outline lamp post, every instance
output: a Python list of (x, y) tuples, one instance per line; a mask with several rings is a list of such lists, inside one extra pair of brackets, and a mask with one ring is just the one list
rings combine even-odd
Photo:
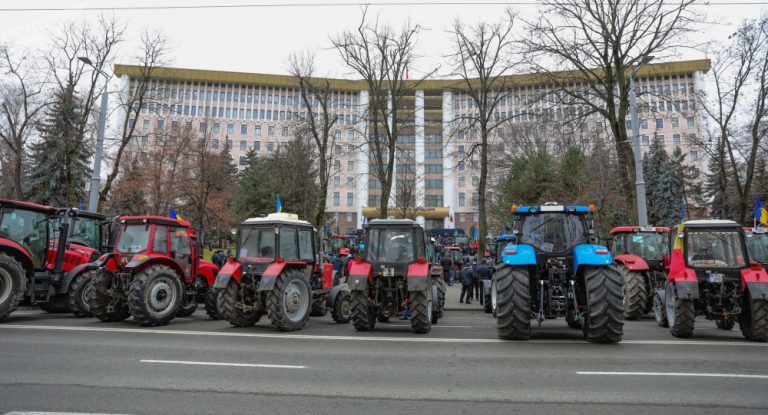
[(108, 93), (108, 84), (110, 77), (100, 69), (96, 67), (88, 57), (78, 57), (79, 60), (91, 67), (101, 75), (105, 77), (105, 85), (101, 97), (101, 105), (98, 124), (98, 130), (91, 181), (89, 198), (88, 211), (92, 212), (96, 212), (98, 208), (101, 163), (104, 144), (106, 117), (107, 119)]
[(635, 184), (636, 186), (636, 196), (638, 216), (638, 222), (641, 227), (645, 227), (649, 226), (647, 213), (646, 194), (642, 161), (642, 156), (637, 109), (637, 96), (634, 85), (634, 79), (638, 71), (646, 64), (652, 60), (655, 56), (645, 56), (640, 63), (630, 74), (630, 85), (629, 96), (633, 139), (632, 140), (636, 178)]

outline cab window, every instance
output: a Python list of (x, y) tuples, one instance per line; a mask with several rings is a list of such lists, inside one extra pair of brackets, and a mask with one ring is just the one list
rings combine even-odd
[(152, 251), (156, 253), (168, 253), (168, 227), (164, 225), (155, 225), (155, 229), (153, 243), (153, 247)]
[(279, 256), (288, 261), (298, 261), (298, 253), (296, 237), (296, 230), (293, 228), (285, 227), (281, 227), (280, 230), (279, 240), (280, 240)]
[(177, 259), (188, 259), (191, 255), (191, 251), (189, 238), (188, 231), (183, 228), (172, 228), (171, 245), (171, 251)]
[(300, 230), (299, 233), (299, 254), (300, 260), (307, 262), (314, 262), (314, 254), (312, 248), (312, 244), (313, 232), (309, 230)]

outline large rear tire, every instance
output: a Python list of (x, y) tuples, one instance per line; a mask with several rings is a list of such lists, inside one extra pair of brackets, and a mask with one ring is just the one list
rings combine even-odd
[(434, 314), (432, 301), (432, 288), (429, 284), (425, 291), (419, 291), (411, 293), (411, 314), (410, 319), (412, 330), (416, 333), (429, 333), (431, 329), (432, 321)]
[(218, 290), (210, 285), (206, 290), (204, 301), (204, 307), (207, 315), (213, 320), (219, 320), (218, 304), (217, 300), (218, 294)]
[(230, 279), (226, 287), (222, 290), (218, 291), (217, 303), (218, 317), (229, 322), (232, 326), (239, 327), (247, 327), (255, 325), (265, 313), (260, 306), (260, 302), (255, 298), (251, 301), (254, 305), (247, 305), (254, 309), (245, 313), (243, 309), (246, 305), (243, 297), (244, 293), (237, 281)]
[(497, 331), (499, 338), (507, 340), (528, 340), (531, 334), (530, 279), (527, 269), (519, 267), (504, 265), (496, 272), (495, 283), (492, 287), (492, 300), (494, 296), (493, 292), (495, 288), (497, 327)]
[(185, 301), (185, 292), (179, 275), (170, 267), (163, 265), (153, 265), (144, 269), (134, 276), (129, 289), (128, 303), (131, 314), (136, 321), (145, 326), (156, 326), (165, 325), (175, 317)]
[(274, 287), (267, 295), (267, 313), (272, 325), (280, 331), (292, 331), (301, 329), (306, 323), (309, 317), (312, 299), (311, 298), (311, 291), (308, 283), (302, 272), (295, 270), (286, 270), (281, 275), (276, 278)]
[(334, 321), (339, 324), (344, 324), (349, 323), (352, 317), (350, 293), (345, 290), (341, 290), (336, 296), (331, 314)]
[(354, 328), (358, 331), (370, 331), (374, 329), (377, 317), (374, 313), (369, 304), (367, 293), (364, 291), (352, 291), (350, 295), (350, 300), (351, 316)]
[(12, 257), (4, 253), (0, 253), (0, 320), (5, 319), (10, 313), (14, 311), (23, 297), (26, 286), (26, 281), (24, 269), (22, 265)]
[(624, 319), (629, 320), (635, 320), (644, 315), (648, 304), (649, 296), (645, 282), (645, 277), (642, 272), (633, 271), (623, 265), (619, 265), (618, 269), (621, 275), (623, 281), (624, 303)]
[(584, 285), (586, 289), (586, 302), (583, 317), (583, 331), (585, 339), (590, 342), (613, 343), (620, 342), (623, 335), (624, 316), (622, 278), (619, 272), (612, 265), (602, 267), (587, 267), (584, 273)]
[(94, 276), (98, 274), (98, 270), (90, 270), (78, 274), (71, 282), (67, 294), (67, 303), (69, 311), (76, 317), (90, 317), (94, 314), (92, 314), (88, 305), (88, 293), (91, 288)]
[(692, 336), (694, 332), (695, 314), (695, 308), (692, 300), (682, 299), (678, 298), (674, 284), (668, 283), (666, 290), (666, 314), (670, 332), (673, 336), (683, 338), (688, 338)]
[(768, 339), (768, 301), (760, 299), (751, 299), (746, 295), (742, 307), (742, 312), (740, 316), (740, 328), (744, 337), (749, 340), (764, 342)]
[(86, 292), (88, 307), (93, 316), (104, 322), (115, 322), (124, 320), (130, 316), (129, 308), (127, 303), (124, 298), (120, 298), (112, 295), (112, 291), (115, 284), (110, 273), (96, 271), (91, 283), (91, 288)]

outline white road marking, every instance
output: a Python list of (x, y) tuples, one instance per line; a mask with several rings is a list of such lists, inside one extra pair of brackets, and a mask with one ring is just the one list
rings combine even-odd
[(714, 373), (696, 373), (674, 372), (594, 372), (588, 371), (578, 372), (577, 370), (576, 374), (581, 375), (591, 375), (614, 376), (656, 376), (679, 377), (700, 377), (723, 378), (736, 378), (759, 379), (768, 379), (768, 375), (736, 374)]
[(214, 362), (187, 361), (167, 360), (143, 359), (139, 362), (146, 363), (172, 364), (185, 365), (216, 366), (239, 367), (262, 368), (296, 369), (306, 369), (306, 366), (290, 365), (262, 364), (238, 363)]
[[(239, 332), (221, 332), (178, 330), (137, 328), (91, 327), (4, 324), (0, 324), (0, 331), (8, 329), (37, 330), (110, 333), (140, 333), (145, 334), (223, 337), (260, 338), (271, 339), (298, 339), (336, 341), (385, 342), (426, 343), (452, 343), (471, 344), (502, 343), (519, 345), (532, 344), (589, 344), (583, 340), (531, 340), (524, 342), (514, 342), (498, 339), (442, 338), (434, 338), (417, 336), (405, 337), (383, 337), (323, 335)], [(737, 341), (654, 340), (625, 340), (615, 346), (630, 345), (648, 345), (667, 346), (672, 345), (738, 347), (768, 347), (768, 343)]]
[(5, 415), (120, 415), (118, 414), (94, 413), (67, 412), (51, 412), (29, 411), (14, 411), (5, 413)]

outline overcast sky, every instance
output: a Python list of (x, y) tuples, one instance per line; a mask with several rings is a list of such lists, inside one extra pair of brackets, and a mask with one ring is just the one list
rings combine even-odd
[[(335, 52), (329, 48), (329, 37), (345, 29), (355, 29), (361, 15), (360, 6), (351, 5), (306, 7), (295, 3), (357, 3), (348, 0), (91, 0), (0, 0), (0, 41), (32, 47), (47, 47), (48, 31), (65, 21), (95, 21), (101, 13), (114, 14), (127, 25), (126, 41), (119, 49), (117, 63), (133, 63), (140, 32), (146, 29), (162, 29), (173, 44), (172, 65), (178, 67), (264, 73), (285, 73), (285, 60), (290, 51), (308, 48), (318, 50), (318, 66), (323, 74), (346, 77), (351, 75), (341, 64)], [(418, 67), (424, 70), (440, 63), (449, 50), (450, 40), (445, 31), (456, 17), (470, 23), (482, 20), (496, 21), (504, 11), (504, 5), (461, 4), (449, 5), (411, 5), (372, 6), (370, 10), (384, 21), (399, 25), (408, 18), (426, 29), (419, 38), (418, 52), (422, 57)], [(695, 40), (715, 40), (727, 37), (744, 18), (757, 16), (768, 4), (751, 0), (715, 0), (711, 6), (698, 5), (696, 10), (707, 14), (709, 19), (721, 21), (716, 25), (702, 25), (703, 32)], [(79, 10), (57, 11), (11, 11), (7, 9), (118, 7), (122, 6), (213, 5), (225, 4), (294, 4), (289, 7), (209, 8), (196, 9), (88, 11)], [(534, 18), (542, 8), (529, 0), (511, 6), (524, 18)], [(703, 57), (702, 53), (688, 50), (681, 53), (680, 59), (694, 59)], [(372, 0), (380, 4), (386, 1)]]

